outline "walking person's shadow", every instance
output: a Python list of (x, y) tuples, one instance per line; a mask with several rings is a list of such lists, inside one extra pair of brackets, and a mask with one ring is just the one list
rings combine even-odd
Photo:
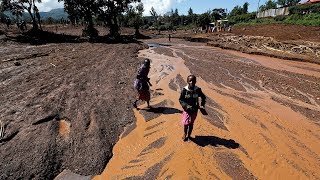
[(160, 104), (156, 105), (154, 105), (159, 107), (153, 107), (145, 109), (139, 109), (140, 114), (142, 114), (146, 122), (147, 122), (158, 117), (162, 115), (176, 114), (180, 114), (183, 112), (180, 110), (175, 108), (169, 107), (165, 107), (165, 104)]
[(213, 146), (217, 146), (221, 145), (226, 147), (229, 148), (234, 149), (239, 148), (239, 144), (233, 140), (231, 139), (227, 140), (227, 139), (220, 138), (215, 136), (195, 136), (195, 138), (190, 138), (190, 140), (199, 146), (204, 147), (209, 145)]
[(171, 114), (182, 113), (182, 111), (178, 109), (169, 107), (153, 107), (149, 109), (146, 109), (147, 112), (150, 112), (158, 114), (160, 113), (161, 114)]

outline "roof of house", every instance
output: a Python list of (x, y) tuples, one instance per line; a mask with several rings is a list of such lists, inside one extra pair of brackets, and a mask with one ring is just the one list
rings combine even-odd
[(320, 3), (320, 0), (307, 0), (306, 2), (302, 2), (299, 4), (303, 4), (316, 3)]

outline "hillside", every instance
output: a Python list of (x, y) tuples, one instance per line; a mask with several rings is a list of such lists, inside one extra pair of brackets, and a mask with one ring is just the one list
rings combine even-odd
[[(40, 15), (42, 20), (46, 20), (50, 17), (54, 18), (52, 19), (60, 20), (61, 18), (66, 19), (68, 18), (68, 14), (66, 12), (65, 13), (63, 8), (59, 8), (55, 9), (50, 10), (52, 11), (46, 12), (40, 12)], [(15, 19), (15, 17), (11, 12), (7, 11), (3, 13), (5, 14), (5, 15), (10, 17), (11, 19)], [(31, 17), (29, 15), (26, 11), (25, 13), (23, 13), (22, 17), (23, 19), (27, 19)]]
[(44, 19), (49, 19), (47, 18), (52, 17), (54, 19), (58, 19), (56, 20), (63, 18), (63, 19), (67, 19), (68, 18), (68, 14), (65, 12), (63, 8), (60, 8), (56, 9), (52, 9), (51, 11), (47, 12), (40, 12), (41, 18)]

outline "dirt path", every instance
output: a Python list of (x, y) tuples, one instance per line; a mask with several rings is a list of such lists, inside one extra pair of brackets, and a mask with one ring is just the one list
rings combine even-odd
[[(320, 117), (320, 65), (292, 62), (258, 56), (245, 55), (240, 53), (204, 46), (195, 43), (177, 42), (165, 47), (156, 47), (140, 51), (140, 57), (149, 57), (152, 61), (152, 69), (150, 75), (152, 82), (153, 97), (151, 102), (154, 107), (152, 112), (145, 110), (146, 104), (140, 105), (141, 111), (134, 110), (137, 121), (133, 130), (125, 132), (113, 150), (114, 155), (100, 177), (96, 175), (95, 179), (122, 179), (127, 178), (140, 179), (164, 179), (168, 178), (177, 179), (197, 178), (206, 179), (296, 179), (320, 179), (318, 168), (320, 164), (320, 125), (318, 117)], [(181, 88), (186, 85), (185, 80), (190, 73), (196, 74), (198, 80), (197, 85), (201, 87), (208, 98), (206, 109), (208, 113), (206, 116), (199, 114), (195, 124), (192, 141), (186, 142), (181, 141), (182, 132), (180, 106), (178, 99)]]

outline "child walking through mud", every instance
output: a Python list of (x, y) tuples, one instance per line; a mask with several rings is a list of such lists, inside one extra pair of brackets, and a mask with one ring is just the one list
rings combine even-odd
[[(206, 97), (203, 93), (201, 89), (195, 85), (196, 83), (196, 77), (193, 75), (189, 75), (187, 78), (187, 83), (188, 85), (182, 89), (180, 96), (179, 101), (184, 111), (183, 110), (182, 117), (182, 123), (184, 127), (184, 131), (183, 138), (182, 136), (183, 141), (187, 141), (190, 139), (194, 124), (194, 122), (197, 116), (198, 110), (200, 108), (204, 109)], [(201, 97), (201, 106), (199, 106), (199, 102), (198, 98)]]
[(150, 108), (151, 108), (150, 103), (150, 97), (149, 86), (153, 86), (152, 85), (150, 82), (150, 78), (148, 78), (148, 76), (150, 69), (150, 61), (149, 59), (145, 59), (144, 62), (138, 71), (138, 74), (134, 83), (134, 88), (137, 92), (137, 97), (133, 104), (134, 108), (138, 109), (137, 108), (137, 103), (139, 100), (146, 101), (147, 103), (147, 107)]

